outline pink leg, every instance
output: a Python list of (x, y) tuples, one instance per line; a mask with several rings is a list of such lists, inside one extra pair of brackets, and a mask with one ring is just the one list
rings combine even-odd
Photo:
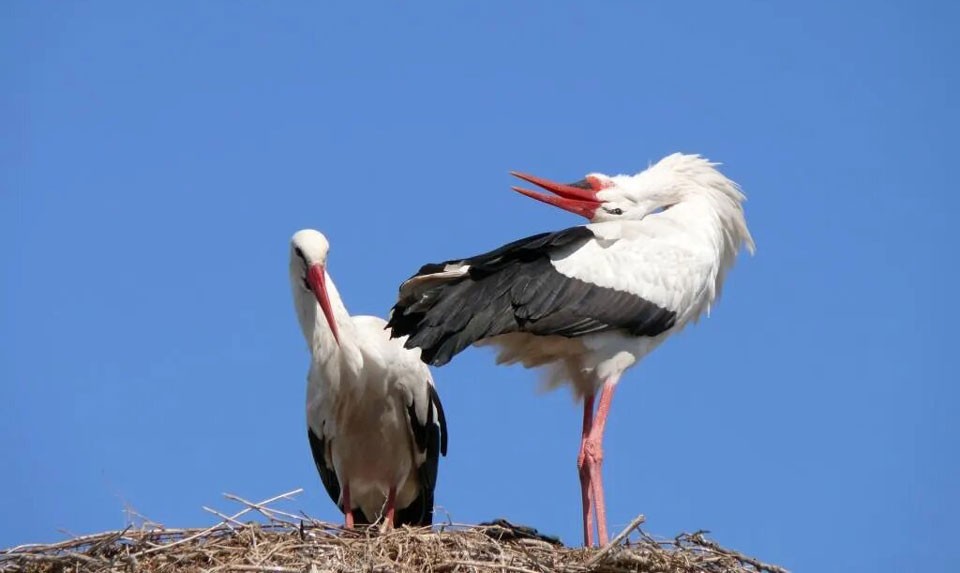
[(352, 511), (349, 491), (349, 487), (346, 483), (342, 489), (341, 497), (345, 515), (345, 527), (348, 529), (354, 529), (354, 519)]
[(386, 505), (384, 524), (384, 529), (388, 530), (394, 527), (395, 523), (395, 508), (396, 488), (392, 486), (389, 490)]
[(587, 440), (586, 447), (590, 470), (590, 479), (596, 511), (598, 535), (600, 545), (606, 545), (609, 539), (607, 535), (603, 484), (601, 471), (603, 458), (602, 442), (606, 419), (608, 415), (613, 395), (619, 376), (613, 376), (605, 382), (601, 392), (594, 425)]
[(584, 397), (584, 405), (582, 434), (577, 463), (581, 486), (583, 519), (584, 541), (585, 546), (593, 546), (593, 519), (592, 494), (590, 480), (590, 469), (586, 454), (586, 445), (592, 426), (594, 399), (594, 394), (590, 393)]

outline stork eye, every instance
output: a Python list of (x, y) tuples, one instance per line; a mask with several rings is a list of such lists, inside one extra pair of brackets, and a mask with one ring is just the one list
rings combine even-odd
[(294, 251), (296, 255), (297, 256), (303, 260), (306, 261), (305, 256), (303, 252), (300, 247), (295, 247)]
[(607, 209), (609, 208), (604, 207), (604, 210), (608, 213), (614, 215), (622, 215), (623, 211), (619, 208)]

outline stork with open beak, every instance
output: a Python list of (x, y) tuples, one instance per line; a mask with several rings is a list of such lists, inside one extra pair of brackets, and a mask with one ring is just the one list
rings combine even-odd
[(524, 174), (513, 174), (552, 194), (515, 187), (517, 192), (589, 219), (589, 224), (523, 238), (485, 254), (423, 266), (418, 273), (402, 284), (388, 324), (394, 337), (408, 336), (406, 348), (421, 348), (423, 361), (440, 366), (471, 344), (497, 346), (499, 364), (521, 363), (526, 367), (546, 367), (546, 383), (552, 387), (568, 382), (583, 401), (582, 435), (577, 461), (580, 480), (585, 544), (594, 544), (594, 513), (600, 544), (608, 542), (601, 470), (603, 433), (614, 391), (622, 374), (670, 336), (709, 311), (741, 247), (754, 248), (741, 205), (745, 198), (736, 184), (721, 174), (712, 163), (696, 155), (672, 154), (634, 176), (593, 173), (574, 183), (562, 184)]
[(378, 317), (349, 315), (326, 269), (329, 242), (316, 230), (301, 230), (293, 236), (290, 249), (290, 276), (296, 313), (312, 357), (308, 376), (306, 409), (309, 441), (315, 464), (327, 493), (345, 515), (346, 525), (373, 524), (382, 518), (385, 528), (402, 525), (426, 526), (431, 524), (439, 457), (447, 451), (447, 428), (443, 410), (428, 367), (420, 360), (418, 351), (403, 348), (403, 340), (391, 340), (385, 329), (386, 322)]

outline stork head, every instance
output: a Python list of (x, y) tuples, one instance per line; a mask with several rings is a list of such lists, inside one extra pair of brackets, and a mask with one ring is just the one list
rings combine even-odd
[(515, 191), (540, 201), (580, 215), (594, 222), (639, 220), (696, 197), (700, 197), (713, 201), (718, 208), (729, 211), (732, 216), (738, 213), (742, 221), (743, 213), (740, 205), (745, 198), (736, 185), (715, 169), (715, 164), (699, 156), (676, 153), (666, 157), (643, 171), (634, 175), (607, 175), (593, 172), (580, 181), (567, 184), (558, 183), (530, 175), (514, 172), (513, 175), (549, 191), (552, 195), (515, 187)]
[(308, 308), (319, 306), (339, 346), (339, 335), (338, 328), (331, 305), (327, 285), (326, 263), (329, 250), (329, 243), (324, 235), (312, 229), (304, 229), (294, 234), (291, 240), (290, 263), (290, 275), (297, 311), (303, 327), (305, 322), (304, 315)]

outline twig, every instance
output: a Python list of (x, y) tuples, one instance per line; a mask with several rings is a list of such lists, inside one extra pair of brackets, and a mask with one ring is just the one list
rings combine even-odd
[(250, 571), (257, 572), (280, 573), (302, 573), (301, 569), (288, 567), (276, 566), (246, 565), (228, 565), (224, 568), (229, 571)]
[(585, 564), (588, 568), (600, 562), (608, 554), (634, 530), (645, 522), (645, 516), (640, 514), (624, 529), (618, 534), (603, 548), (597, 553)]
[(761, 571), (765, 570), (771, 573), (791, 573), (786, 569), (778, 566), (765, 563), (745, 555), (737, 551), (724, 548), (714, 541), (704, 538), (702, 532), (698, 532), (688, 537), (692, 542), (696, 544), (710, 549), (717, 553), (732, 557), (743, 563), (746, 563)]
[(51, 544), (25, 544), (14, 547), (4, 551), (0, 555), (13, 554), (15, 553), (20, 554), (26, 551), (46, 551), (63, 549), (77, 547), (88, 543), (92, 543), (116, 534), (112, 531), (108, 532), (86, 535)]
[(153, 520), (135, 510), (126, 500), (122, 500), (124, 507), (124, 512), (127, 516), (128, 523), (128, 527), (134, 525), (135, 519), (140, 518), (140, 527), (149, 527), (153, 529), (162, 528), (164, 527), (162, 523)]
[(518, 544), (519, 548), (530, 561), (541, 573), (547, 573), (547, 569), (537, 560), (528, 547), (527, 541), (550, 546), (545, 541), (532, 539), (521, 539)]
[(243, 523), (214, 509), (210, 508), (206, 506), (202, 506), (202, 509), (219, 517), (223, 520), (224, 524), (232, 530), (230, 531), (237, 531), (225, 522), (230, 522), (243, 528), (244, 524)]
[(105, 547), (114, 543), (123, 537), (131, 527), (129, 524), (125, 529), (116, 532), (103, 539), (97, 541), (90, 546), (87, 553), (96, 553), (101, 548)]
[[(264, 507), (265, 504), (283, 498), (289, 500), (288, 493), (267, 502), (253, 503), (233, 494), (223, 493), (224, 497), (230, 500), (249, 506), (269, 519), (290, 525), (296, 525), (295, 522), (291, 522), (277, 518), (274, 514), (281, 515), (294, 519), (301, 519), (297, 515), (272, 508)], [(302, 487), (289, 494), (298, 494), (303, 492)]]
[(510, 571), (515, 571), (519, 573), (539, 573), (531, 569), (506, 564), (499, 562), (487, 562), (460, 560), (450, 560), (438, 565), (436, 569), (445, 570), (452, 569), (459, 565), (471, 567), (478, 567), (492, 569), (498, 569)]
[(32, 561), (52, 561), (54, 562), (73, 559), (82, 562), (98, 566), (102, 566), (106, 563), (101, 559), (93, 557), (80, 553), (70, 553), (62, 555), (32, 554), (19, 554), (16, 558)]
[[(151, 548), (134, 554), (134, 557), (140, 557), (167, 548), (173, 547), (204, 536), (224, 526), (226, 522), (222, 522), (203, 530), (195, 534), (167, 544)], [(303, 492), (302, 488), (296, 488), (298, 489), (267, 499), (256, 505), (263, 505), (281, 499), (289, 499), (289, 496)], [(250, 506), (230, 517), (234, 519), (249, 512), (257, 508)]]

